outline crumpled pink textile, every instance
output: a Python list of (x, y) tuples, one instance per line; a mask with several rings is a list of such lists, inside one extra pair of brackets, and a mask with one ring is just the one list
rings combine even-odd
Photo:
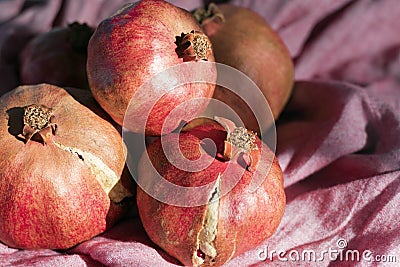
[[(397, 0), (320, 1), (306, 0), (231, 0), (236, 4), (248, 7), (260, 13), (282, 37), (288, 47), (295, 62), (296, 82), (293, 94), (284, 112), (277, 122), (277, 156), (284, 172), (287, 197), (287, 206), (283, 219), (277, 232), (257, 248), (231, 260), (227, 266), (398, 266), (400, 259), (400, 76), (400, 6)], [(148, 239), (138, 218), (129, 218), (103, 234), (64, 252), (48, 250), (27, 251), (10, 248), (0, 243), (0, 266), (180, 266), (179, 262), (165, 253)], [(128, 1), (82, 0), (23, 1), (19, 0), (2, 0), (0, 4), (0, 94), (18, 85), (18, 56), (25, 43), (32, 37), (53, 27), (77, 20), (95, 25)], [(190, 10), (201, 5), (201, 1), (170, 1)]]

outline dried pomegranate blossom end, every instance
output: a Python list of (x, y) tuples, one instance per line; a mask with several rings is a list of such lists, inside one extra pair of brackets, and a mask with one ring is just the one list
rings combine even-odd
[(179, 58), (183, 58), (184, 61), (196, 61), (203, 60), (208, 61), (209, 58), (212, 52), (211, 45), (210, 41), (206, 35), (200, 32), (196, 31), (192, 31), (187, 34), (182, 33), (181, 36), (177, 36), (175, 44), (177, 45), (176, 52)]
[(224, 127), (227, 132), (227, 137), (224, 143), (224, 159), (229, 160), (236, 159), (240, 155), (242, 155), (243, 159), (246, 163), (248, 171), (253, 172), (256, 170), (257, 165), (260, 160), (260, 151), (256, 143), (256, 134), (253, 132), (243, 127), (238, 127), (231, 121), (227, 119), (219, 117), (213, 118), (220, 124)]
[(233, 132), (229, 133), (226, 141), (230, 143), (234, 146), (235, 146), (244, 151), (251, 151), (255, 149), (257, 149), (257, 145), (255, 144), (256, 136), (252, 131), (250, 131), (243, 127), (236, 127)]
[(87, 49), (88, 43), (90, 39), (94, 32), (94, 30), (85, 23), (81, 24), (77, 22), (72, 22), (74, 23), (68, 24), (68, 41), (73, 49), (77, 52), (82, 54), (86, 54), (87, 53)]
[(42, 105), (33, 104), (28, 106), (24, 107), (24, 112), (23, 123), (24, 121), (23, 135), (25, 138), (26, 142), (30, 141), (36, 135), (40, 136), (40, 139), (38, 140), (44, 144), (48, 143), (48, 142), (53, 134), (54, 136), (57, 128), (55, 121), (55, 117), (52, 112), (52, 109)]
[(211, 21), (221, 24), (225, 23), (225, 18), (223, 14), (215, 3), (210, 3), (207, 7), (203, 7), (196, 9), (192, 12), (192, 14), (198, 23), (202, 26), (208, 22)]

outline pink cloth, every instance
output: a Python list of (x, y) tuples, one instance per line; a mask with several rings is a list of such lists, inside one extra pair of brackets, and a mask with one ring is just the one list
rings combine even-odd
[[(289, 48), (295, 62), (297, 80), (292, 98), (277, 123), (277, 155), (284, 172), (287, 197), (287, 209), (277, 232), (257, 248), (233, 259), (226, 266), (336, 266), (396, 266), (400, 261), (400, 208), (400, 34), (400, 6), (397, 0), (322, 1), (302, 0), (231, 0), (236, 4), (249, 7), (264, 16), (279, 33)], [(45, 250), (28, 251), (12, 249), (0, 243), (0, 266), (178, 266), (179, 262), (169, 256), (149, 240), (137, 217), (122, 222), (103, 234), (64, 252)], [(95, 25), (127, 1), (90, 0), (50, 1), (24, 1), (6, 0), (0, 2), (0, 93), (18, 86), (18, 56), (25, 43), (33, 36), (58, 25), (63, 25), (76, 19)], [(189, 9), (201, 5), (200, 1), (171, 1)], [(316, 257), (307, 260), (312, 250)], [(343, 248), (341, 253), (328, 253)], [(272, 251), (281, 251), (280, 257)], [(300, 259), (303, 253), (307, 259)]]

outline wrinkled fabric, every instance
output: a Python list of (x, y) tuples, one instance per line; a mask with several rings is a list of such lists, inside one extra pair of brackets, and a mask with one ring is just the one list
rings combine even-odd
[[(232, 0), (231, 3), (250, 8), (262, 15), (280, 35), (289, 49), (295, 63), (296, 81), (292, 97), (276, 124), (277, 142), (276, 154), (284, 172), (287, 205), (284, 216), (277, 232), (260, 246), (231, 260), (226, 266), (397, 266), (400, 261), (400, 208), (400, 33), (400, 6), (397, 0), (322, 1), (304, 0)], [(84, 0), (64, 0), (38, 1), (4, 0), (0, 2), (0, 94), (20, 84), (18, 78), (18, 55), (29, 39), (56, 26), (63, 26), (75, 20), (94, 26), (129, 1)], [(180, 266), (179, 262), (171, 257), (149, 240), (138, 218), (128, 218), (108, 231), (67, 251), (37, 250), (17, 250), (0, 243), (0, 266)], [(175, 1), (171, 2), (190, 10), (201, 5), (201, 1)]]

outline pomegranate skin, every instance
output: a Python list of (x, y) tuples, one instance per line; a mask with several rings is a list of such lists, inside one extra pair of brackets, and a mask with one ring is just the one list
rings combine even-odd
[(66, 86), (84, 89), (89, 89), (86, 71), (87, 49), (87, 44), (94, 31), (94, 29), (85, 24), (80, 24), (76, 22), (66, 27), (59, 27), (37, 36), (29, 42), (20, 55), (20, 75), (21, 83), (25, 85), (32, 85), (42, 83), (47, 83), (59, 86)]
[[(95, 98), (104, 109), (118, 124), (122, 125), (127, 107), (131, 100), (129, 121), (135, 121), (139, 118), (148, 115), (146, 127), (132, 123), (124, 126), (133, 132), (140, 133), (144, 132), (148, 135), (161, 135), (164, 119), (176, 106), (188, 100), (198, 97), (211, 98), (215, 88), (215, 84), (186, 84), (169, 91), (172, 88), (161, 88), (155, 84), (138, 95), (134, 95), (144, 83), (155, 75), (171, 67), (183, 63), (184, 59), (178, 55), (176, 37), (186, 34), (192, 31), (201, 32), (201, 29), (190, 13), (167, 2), (158, 0), (143, 0), (136, 3), (127, 5), (109, 18), (101, 22), (91, 39), (88, 46), (88, 56), (87, 69), (89, 84)], [(205, 102), (195, 102), (185, 110), (186, 114), (197, 115), (207, 107)], [(180, 73), (169, 74), (164, 80), (167, 84), (176, 80), (186, 73)], [(180, 122), (184, 114), (177, 114), (172, 127), (165, 131), (172, 131)], [(215, 68), (205, 69), (206, 77), (217, 77)], [(209, 53), (208, 61), (214, 62), (213, 53)], [(156, 99), (159, 95), (163, 96), (156, 103)], [(197, 64), (202, 64), (200, 59)]]
[[(277, 119), (285, 106), (291, 94), (293, 85), (294, 75), (294, 67), (291, 57), (287, 48), (279, 36), (266, 22), (261, 16), (249, 9), (229, 4), (214, 5), (217, 9), (212, 12), (213, 17), (199, 17), (203, 31), (210, 39), (212, 43), (216, 62), (225, 64), (233, 67), (241, 71), (254, 81), (260, 89), (265, 97), (271, 110), (274, 119)], [(261, 130), (253, 113), (242, 99), (229, 90), (221, 86), (217, 86), (213, 97), (225, 103), (234, 109), (240, 117), (248, 129), (261, 133), (266, 131), (273, 121), (265, 123), (265, 127)], [(225, 21), (221, 20), (221, 13)], [(213, 8), (213, 4), (208, 7)]]
[[(119, 182), (125, 163), (125, 157), (120, 134), (113, 125), (82, 104), (93, 103), (89, 90), (72, 89), (74, 97), (66, 90), (52, 85), (42, 84), (30, 86), (21, 86), (2, 96), (0, 102), (0, 144), (3, 148), (0, 154), (0, 203), (0, 240), (11, 247), (27, 249), (41, 248), (54, 249), (66, 249), (101, 233), (121, 218), (125, 212), (116, 204), (132, 194)], [(51, 108), (56, 121), (57, 129), (51, 136), (47, 135), (45, 144), (37, 135), (26, 141), (21, 134), (24, 123), (24, 107), (32, 104), (43, 105)], [(97, 107), (97, 113), (102, 112)]]
[[(186, 266), (220, 266), (236, 256), (255, 247), (264, 241), (275, 232), (282, 218), (286, 201), (283, 186), (282, 172), (275, 156), (270, 170), (268, 167), (270, 162), (263, 157), (258, 165), (259, 171), (266, 174), (265, 180), (255, 191), (250, 190), (249, 186), (253, 178), (253, 174), (247, 170), (243, 172), (243, 166), (236, 162), (231, 162), (234, 166), (230, 173), (221, 179), (221, 188), (229, 185), (229, 181), (223, 179), (243, 174), (233, 189), (219, 199), (218, 204), (216, 235), (213, 245), (216, 251), (215, 257), (209, 258), (203, 262), (194, 256), (204, 253), (198, 248), (199, 233), (207, 216), (208, 205), (188, 207), (182, 207), (161, 202), (150, 196), (139, 187), (137, 193), (137, 201), (140, 217), (147, 233), (151, 239), (168, 253), (179, 260)], [(175, 167), (166, 159), (160, 139), (149, 145), (147, 149), (150, 161), (143, 154), (139, 166), (139, 184), (143, 183), (160, 195), (164, 194), (171, 199), (178, 197), (172, 191), (162, 192), (166, 189), (150, 182), (156, 173), (149, 168), (150, 163), (157, 172), (168, 181), (181, 186), (199, 186), (215, 182), (219, 174), (227, 170), (228, 163), (215, 158), (207, 168), (198, 172), (186, 172)], [(198, 159), (201, 154), (199, 147), (202, 138), (210, 138), (214, 141), (219, 152), (223, 149), (226, 132), (218, 123), (207, 123), (195, 127), (179, 135), (179, 144), (183, 156), (190, 160)], [(165, 137), (163, 145), (166, 152), (170, 149), (169, 141), (177, 134), (173, 133)], [(270, 157), (272, 152), (263, 144), (262, 148)], [(256, 143), (261, 147), (262, 142), (258, 139)], [(211, 191), (207, 194), (211, 195)]]

